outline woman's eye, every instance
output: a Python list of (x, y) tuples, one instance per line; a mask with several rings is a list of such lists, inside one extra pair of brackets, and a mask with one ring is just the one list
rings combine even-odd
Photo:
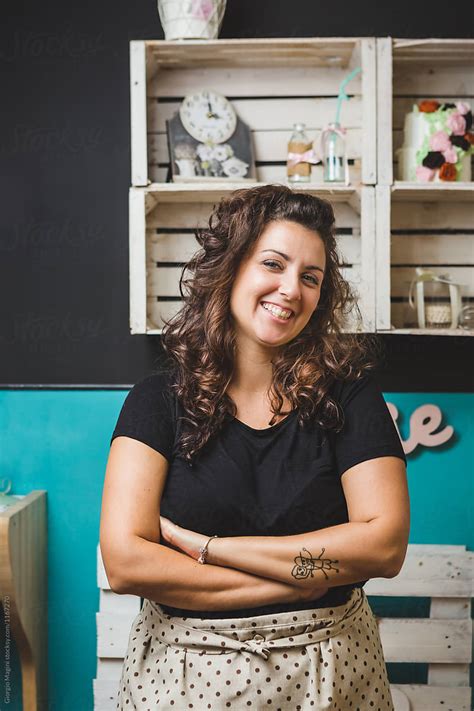
[[(277, 268), (281, 269), (281, 264), (275, 261), (271, 260), (267, 260), (263, 262), (264, 265), (272, 269)], [(319, 281), (318, 278), (310, 274), (307, 274), (303, 276), (305, 277), (309, 277), (309, 281), (315, 285), (319, 285)]]

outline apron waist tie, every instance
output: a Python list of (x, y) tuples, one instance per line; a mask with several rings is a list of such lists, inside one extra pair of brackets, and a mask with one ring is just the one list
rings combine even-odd
[[(176, 618), (166, 615), (161, 609), (158, 603), (145, 599), (142, 609), (142, 620), (152, 638), (171, 647), (183, 649), (189, 653), (210, 654), (223, 654), (235, 651), (246, 651), (260, 656), (267, 660), (272, 650), (309, 645), (323, 641), (345, 632), (363, 616), (367, 601), (364, 592), (358, 588), (353, 603), (340, 618), (307, 621), (303, 632), (292, 634), (289, 629), (290, 625), (262, 627), (251, 629), (232, 630), (228, 628), (214, 631), (207, 628), (198, 628), (183, 623)], [(237, 633), (253, 632), (253, 636), (246, 640), (236, 638)], [(283, 635), (278, 637), (278, 632)]]

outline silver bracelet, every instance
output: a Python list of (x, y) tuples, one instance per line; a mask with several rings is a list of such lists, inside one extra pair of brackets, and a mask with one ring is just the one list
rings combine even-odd
[(211, 536), (205, 544), (204, 546), (203, 546), (199, 549), (200, 555), (198, 559), (197, 559), (199, 563), (204, 564), (206, 563), (208, 551), (208, 546), (211, 539), (214, 538), (218, 537), (217, 533), (216, 535)]

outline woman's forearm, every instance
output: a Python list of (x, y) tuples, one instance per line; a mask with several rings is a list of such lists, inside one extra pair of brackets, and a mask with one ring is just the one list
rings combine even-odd
[(122, 572), (116, 585), (110, 584), (117, 592), (136, 595), (170, 606), (193, 610), (228, 610), (262, 606), (269, 604), (317, 598), (326, 592), (327, 586), (313, 586), (313, 597), (292, 581), (277, 581), (231, 568), (208, 564), (202, 565), (185, 554), (165, 546), (137, 537), (128, 546), (128, 550), (122, 565)]
[(299, 584), (304, 587), (319, 583), (331, 587), (357, 582), (374, 577), (391, 577), (397, 574), (402, 563), (399, 547), (394, 546), (388, 533), (380, 521), (376, 520), (368, 522), (351, 522), (308, 533), (286, 536), (261, 536), (217, 538), (210, 540), (208, 558), (210, 563), (229, 567), (283, 582)]

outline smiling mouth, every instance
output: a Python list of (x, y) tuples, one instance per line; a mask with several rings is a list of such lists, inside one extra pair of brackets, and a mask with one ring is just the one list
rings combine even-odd
[[(283, 310), (276, 307), (272, 306), (266, 302), (259, 302), (262, 307), (272, 318), (281, 323), (287, 322), (291, 320), (294, 315), (293, 311), (287, 310)], [(282, 313), (287, 314), (289, 313), (289, 315), (282, 315)]]

